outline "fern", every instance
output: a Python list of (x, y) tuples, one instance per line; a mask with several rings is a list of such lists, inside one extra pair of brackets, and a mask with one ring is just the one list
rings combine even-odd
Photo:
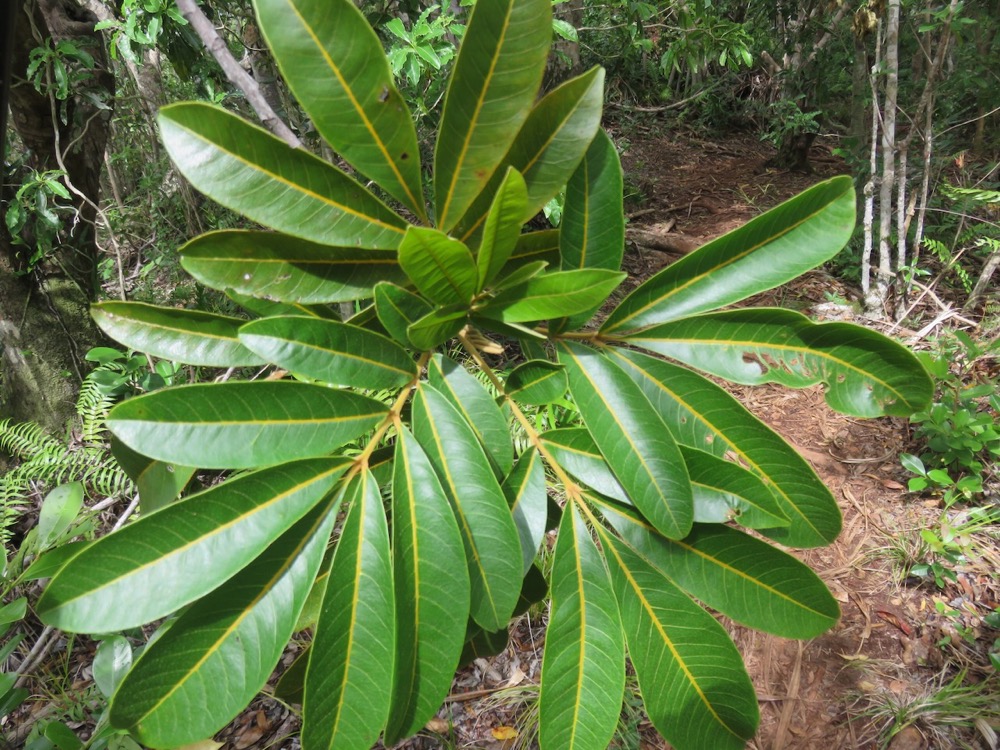
[(84, 380), (77, 400), (76, 410), (80, 418), (79, 441), (64, 442), (50, 435), (34, 422), (15, 423), (9, 419), (0, 421), (0, 450), (20, 461), (15, 467), (0, 477), (0, 540), (6, 549), (15, 523), (25, 511), (27, 499), (63, 483), (77, 481), (82, 483), (91, 497), (111, 497), (132, 494), (136, 491), (132, 481), (111, 455), (103, 439), (106, 418), (114, 400), (102, 392), (93, 376), (103, 368), (98, 368)]

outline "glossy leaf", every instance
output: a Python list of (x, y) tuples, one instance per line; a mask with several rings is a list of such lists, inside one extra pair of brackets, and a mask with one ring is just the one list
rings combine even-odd
[(500, 477), (507, 476), (513, 465), (513, 449), (508, 418), (482, 383), (451, 358), (436, 353), (427, 365), (428, 382), (448, 399), (473, 429)]
[(465, 325), (469, 316), (463, 305), (435, 309), (412, 324), (407, 329), (407, 337), (415, 348), (422, 351), (430, 350), (456, 336)]
[(239, 713), (265, 684), (287, 643), (320, 564), (336, 517), (336, 502), (326, 502), (317, 506), (216, 592), (194, 604), (149, 645), (120, 686), (110, 710), (112, 725), (128, 730), (150, 747), (178, 747), (212, 735)]
[(819, 184), (672, 264), (642, 284), (627, 297), (605, 321), (601, 331), (608, 333), (636, 330), (667, 321), (716, 309), (780, 285), (823, 263), (841, 250), (850, 238), (854, 225), (856, 210), (852, 178), (840, 176)]
[(399, 428), (397, 437), (392, 490), (392, 546), (397, 638), (390, 713), (383, 741), (388, 747), (419, 729), (434, 715), (448, 692), (464, 644), (469, 608), (470, 586), (462, 539), (454, 515), (432, 465), (417, 442), (405, 428)]
[(542, 79), (551, 37), (551, 7), (547, 0), (499, 0), (474, 7), (451, 77), (442, 113), (434, 159), (434, 189), (438, 228), (447, 233), (456, 224), (488, 182), (530, 111)]
[(339, 155), (424, 219), (426, 215), (422, 197), (420, 161), (415, 128), (409, 111), (396, 86), (381, 42), (358, 8), (349, 0), (254, 0), (262, 29), (285, 80), (321, 135)]
[(196, 471), (195, 467), (185, 466), (157, 461), (137, 453), (117, 439), (113, 439), (111, 445), (112, 454), (136, 485), (139, 492), (141, 511), (145, 514), (151, 513), (169, 504), (178, 497)]
[(312, 305), (307, 305), (296, 302), (278, 302), (254, 297), (238, 293), (231, 289), (227, 289), (224, 294), (254, 317), (266, 317), (274, 315), (299, 315), (318, 318), (340, 320), (339, 313), (334, 311), (330, 306), (322, 304)]
[(145, 352), (164, 359), (194, 365), (214, 367), (238, 367), (260, 365), (264, 361), (240, 343), (236, 332), (245, 320), (192, 310), (156, 306), (134, 302), (102, 302), (91, 306), (91, 314), (98, 326), (109, 336), (130, 348)]
[(353, 325), (302, 317), (270, 317), (245, 324), (239, 331), (240, 339), (246, 347), (264, 359), (297, 374), (334, 384), (372, 389), (399, 387), (411, 381), (417, 374), (416, 365), (406, 350), (385, 336)]
[(558, 265), (559, 229), (548, 229), (532, 232), (528, 232), (520, 235), (516, 247), (504, 269), (504, 273), (508, 273), (515, 268), (531, 262), (544, 261), (551, 266)]
[(226, 230), (206, 233), (190, 241), (180, 249), (182, 267), (202, 284), (218, 290), (233, 290), (238, 293), (271, 300), (303, 304), (336, 303), (370, 297), (375, 284), (381, 281), (402, 281), (405, 277), (394, 255), (384, 251), (324, 246), (287, 235), (269, 232)]
[(831, 408), (846, 414), (863, 417), (890, 415), (906, 416), (929, 404), (933, 389), (929, 376), (913, 354), (883, 335), (859, 326), (839, 322), (815, 324), (801, 314), (788, 310), (761, 308), (749, 308), (703, 315), (655, 326), (626, 338), (631, 343), (667, 356), (731, 381), (751, 385), (773, 382), (792, 387), (804, 387), (822, 382), (826, 386), (825, 397)]
[(429, 314), (432, 309), (429, 304), (418, 295), (389, 282), (381, 282), (374, 287), (375, 306), (378, 318), (389, 334), (397, 341), (405, 345), (411, 345), (407, 332), (409, 326)]
[(754, 734), (759, 720), (756, 695), (738, 651), (721, 625), (672, 583), (670, 579), (608, 533), (602, 532), (600, 536), (611, 575), (611, 581), (617, 598), (632, 663), (637, 675), (645, 709), (656, 729), (678, 750), (698, 750), (709, 747), (741, 750)]
[(274, 381), (188, 385), (163, 390), (130, 399), (110, 411), (107, 424), (117, 437), (136, 451), (161, 461), (212, 468), (250, 468), (306, 457), (326, 454), (375, 426), (388, 410), (387, 406), (358, 394), (302, 383)]
[(601, 507), (603, 515), (634, 549), (678, 585), (712, 608), (745, 625), (786, 638), (813, 638), (836, 624), (839, 614), (837, 603), (823, 582), (804, 563), (764, 542), (732, 528), (716, 524), (695, 524), (690, 535), (682, 540), (667, 540), (630, 509), (603, 503)]
[(536, 405), (543, 405), (551, 403), (563, 397), (568, 386), (565, 372), (562, 366), (545, 360), (529, 360), (512, 370), (505, 383), (507, 395), (521, 403)]
[(388, 716), (394, 652), (394, 601), (389, 533), (378, 486), (370, 473), (366, 472), (354, 478), (345, 492), (350, 508), (339, 538), (311, 651), (305, 686), (303, 744), (307, 748), (368, 747), (374, 744)]
[(531, 448), (520, 456), (515, 466), (503, 483), (502, 488), (510, 508), (510, 512), (517, 530), (522, 553), (522, 574), (527, 575), (531, 569), (546, 532), (547, 506), (546, 482), (541, 459), (536, 450)]
[(471, 613), (474, 620), (487, 631), (499, 630), (508, 623), (517, 600), (523, 575), (519, 537), (503, 492), (471, 426), (443, 395), (427, 384), (421, 384), (412, 406), (413, 432), (433, 466), (454, 512), (465, 547), (471, 585)]
[(211, 591), (243, 568), (325, 496), (349, 464), (343, 459), (319, 458), (285, 464), (244, 475), (168, 506), (95, 542), (66, 564), (50, 582), (38, 604), (39, 615), (48, 623), (71, 632), (113, 632), (143, 625), (171, 613)]
[(398, 247), (403, 238), (405, 222), (358, 183), (339, 170), (302, 149), (293, 149), (275, 136), (217, 107), (198, 103), (181, 103), (162, 108), (158, 116), (161, 138), (174, 163), (195, 187), (219, 203), (261, 224), (300, 238), (324, 244), (391, 250)]
[(588, 529), (572, 501), (564, 511), (556, 544), (551, 577), (551, 612), (546, 633), (546, 645), (543, 658), (539, 704), (539, 743), (542, 750), (589, 750), (607, 747), (617, 726), (624, 690), (624, 641), (618, 609), (605, 566)]
[(69, 529), (76, 520), (83, 506), (84, 492), (83, 484), (79, 482), (70, 482), (59, 485), (50, 491), (42, 502), (38, 515), (36, 544), (39, 550), (43, 550), (58, 542), (60, 537)]
[(457, 227), (460, 239), (470, 242), (481, 232), (489, 207), (490, 196), (494, 195), (507, 166), (518, 170), (525, 180), (527, 199), (522, 222), (534, 215), (563, 188), (578, 165), (600, 125), (604, 76), (603, 68), (596, 67), (562, 84), (544, 96), (532, 110), (497, 170)]
[(603, 268), (616, 271), (620, 269), (624, 248), (625, 229), (622, 203), (623, 175), (617, 151), (612, 141), (603, 130), (598, 130), (585, 156), (566, 186), (566, 196), (560, 231), (561, 269)]
[(478, 277), (476, 292), (480, 291), (499, 273), (510, 257), (516, 246), (524, 218), (527, 195), (523, 177), (516, 170), (509, 168), (498, 188), (486, 219), (483, 235), (476, 254)]
[(693, 448), (681, 445), (681, 450), (691, 481), (694, 499), (695, 521), (705, 523), (723, 523), (733, 520), (746, 528), (764, 529), (791, 525), (790, 521), (782, 511), (774, 495), (758, 476), (734, 463)]
[(558, 464), (576, 479), (600, 494), (626, 504), (632, 504), (625, 490), (617, 479), (605, 460), (593, 438), (586, 428), (563, 428), (544, 432), (541, 437), (544, 446), (554, 457)]
[(566, 367), (570, 390), (591, 435), (633, 503), (660, 532), (671, 538), (681, 538), (687, 534), (693, 521), (693, 502), (690, 481), (680, 452), (668, 429), (641, 391), (624, 372), (601, 353), (574, 343), (562, 342), (559, 348), (560, 360)]
[(581, 270), (549, 273), (537, 276), (522, 284), (504, 290), (477, 312), (487, 317), (496, 318), (504, 322), (517, 322), (534, 321), (582, 312), (591, 309), (605, 299), (621, 282), (627, 274), (601, 269)]
[(788, 527), (767, 529), (763, 533), (784, 544), (799, 547), (813, 547), (826, 544), (835, 539), (841, 528), (841, 514), (833, 497), (809, 464), (777, 434), (759, 420), (726, 391), (695, 372), (637, 352), (613, 348), (608, 351), (616, 362), (643, 391), (679, 443), (721, 456), (729, 452), (744, 466), (758, 475), (774, 494), (782, 511), (791, 521)]
[(432, 301), (445, 305), (469, 303), (477, 289), (477, 274), (476, 263), (469, 249), (463, 244), (434, 229), (411, 227), (398, 251), (400, 265), (420, 292)]

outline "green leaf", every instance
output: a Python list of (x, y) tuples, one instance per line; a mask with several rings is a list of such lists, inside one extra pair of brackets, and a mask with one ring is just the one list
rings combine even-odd
[(646, 522), (628, 509), (601, 502), (601, 510), (605, 518), (640, 555), (678, 585), (710, 607), (747, 626), (787, 638), (813, 638), (834, 626), (839, 618), (839, 607), (824, 583), (804, 563), (764, 542), (730, 527), (713, 524), (695, 524), (690, 535), (682, 540), (666, 540)]
[(290, 303), (285, 303), (256, 298), (227, 289), (224, 293), (237, 304), (249, 312), (255, 317), (266, 317), (276, 315), (301, 315), (325, 319), (340, 319), (339, 313), (335, 313), (328, 305), (306, 305), (294, 302)]
[(568, 385), (564, 368), (558, 364), (543, 360), (530, 360), (516, 367), (508, 376), (505, 389), (508, 396), (521, 403), (535, 405), (546, 405), (564, 397)]
[(481, 230), (490, 206), (489, 201), (499, 185), (506, 167), (516, 169), (524, 178), (527, 191), (527, 198), (522, 223), (541, 210), (543, 206), (563, 188), (581, 160), (599, 127), (601, 118), (604, 70), (597, 66), (582, 75), (565, 82), (542, 98), (532, 110), (500, 165), (457, 227), (459, 238), (470, 243)]
[(640, 353), (613, 348), (608, 350), (616, 362), (643, 391), (679, 443), (721, 456), (730, 451), (738, 462), (759, 476), (774, 494), (783, 513), (791, 520), (790, 526), (763, 531), (768, 536), (788, 546), (813, 547), (828, 544), (836, 538), (841, 528), (841, 514), (834, 498), (809, 464), (777, 434), (755, 417), (732, 396), (721, 388), (695, 372)]
[(302, 705), (304, 693), (304, 684), (311, 650), (307, 647), (298, 653), (291, 665), (281, 674), (274, 687), (274, 698), (288, 704)]
[(432, 465), (416, 441), (405, 428), (399, 428), (397, 437), (392, 490), (392, 545), (397, 634), (391, 708), (383, 739), (386, 746), (390, 746), (419, 729), (435, 714), (449, 689), (464, 645), (469, 608), (470, 586), (462, 539), (453, 513)]
[(631, 378), (603, 354), (571, 342), (560, 342), (559, 359), (566, 367), (570, 390), (588, 429), (609, 465), (635, 505), (660, 532), (671, 538), (682, 538), (687, 534), (693, 521), (693, 502), (690, 481), (680, 452), (666, 425)]
[(350, 463), (344, 459), (318, 458), (286, 464), (243, 475), (159, 510), (88, 546), (63, 567), (50, 582), (38, 604), (39, 614), (47, 623), (71, 632), (113, 632), (139, 626), (167, 615), (207, 593), (237, 573), (327, 494)]
[(624, 690), (624, 641), (618, 609), (606, 568), (588, 530), (573, 501), (563, 513), (555, 549), (551, 579), (551, 609), (543, 658), (539, 707), (539, 743), (542, 750), (589, 750), (608, 747), (618, 722)]
[(513, 465), (513, 449), (508, 419), (484, 385), (453, 359), (436, 353), (427, 364), (428, 382), (446, 397), (472, 428), (500, 477), (507, 476)]
[(514, 168), (508, 168), (502, 182), (498, 188), (487, 216), (482, 238), (476, 256), (478, 275), (477, 292), (482, 290), (500, 271), (509, 259), (517, 244), (527, 201), (527, 194), (523, 177)]
[(755, 733), (759, 718), (756, 695), (736, 647), (720, 624), (661, 573), (608, 533), (599, 529), (624, 627), (631, 660), (637, 675), (645, 709), (657, 730), (678, 750), (713, 747), (741, 750)]
[(455, 514), (465, 547), (471, 585), (471, 613), (474, 620), (486, 630), (495, 631), (507, 625), (516, 604), (521, 585), (522, 572), (519, 537), (507, 501), (472, 427), (444, 396), (428, 384), (421, 384), (412, 406), (414, 434), (433, 466)]
[(407, 332), (409, 326), (429, 314), (432, 309), (429, 304), (418, 295), (389, 282), (380, 282), (374, 288), (375, 309), (379, 320), (391, 336), (397, 341), (405, 345), (411, 345)]
[(0, 607), (0, 627), (5, 626), (20, 620), (25, 616), (27, 609), (27, 597), (19, 597)]
[(518, 533), (522, 553), (523, 575), (527, 575), (532, 569), (534, 561), (546, 532), (547, 505), (546, 482), (542, 462), (535, 448), (531, 448), (520, 456), (515, 466), (503, 483), (502, 489), (509, 505), (511, 514)]
[(415, 227), (410, 227), (398, 251), (400, 265), (413, 283), (424, 296), (442, 305), (468, 304), (477, 290), (477, 274), (476, 263), (469, 249), (462, 243), (434, 229)]
[(498, 319), (504, 322), (515, 322), (534, 321), (582, 312), (591, 309), (605, 300), (610, 293), (624, 280), (627, 274), (601, 269), (588, 269), (549, 273), (535, 277), (522, 284), (504, 290), (477, 312), (484, 316)]
[(389, 533), (378, 485), (368, 471), (355, 477), (345, 490), (345, 498), (350, 508), (339, 538), (311, 651), (305, 684), (303, 745), (310, 748), (369, 747), (374, 744), (388, 716), (393, 666), (394, 601)]
[(113, 636), (100, 642), (93, 660), (92, 671), (94, 681), (103, 696), (108, 697), (112, 695), (132, 664), (133, 655), (131, 646), (126, 638), (122, 636)]
[(206, 233), (192, 240), (180, 248), (182, 267), (204, 285), (219, 290), (232, 290), (241, 294), (278, 301), (303, 304), (335, 303), (371, 297), (374, 286), (380, 281), (403, 281), (405, 277), (394, 255), (385, 251), (335, 247), (320, 245), (287, 235), (268, 232), (227, 230)]
[(39, 551), (44, 550), (56, 543), (75, 521), (83, 506), (84, 490), (83, 486), (79, 481), (59, 485), (48, 493), (43, 501), (39, 512), (37, 524), (37, 543)]
[(499, 0), (474, 7), (457, 58), (446, 95), (435, 152), (434, 175), (437, 222), (441, 231), (450, 231), (486, 185), (530, 111), (542, 79), (551, 35), (551, 6), (549, 0)]
[(91, 306), (91, 314), (98, 326), (109, 336), (130, 348), (145, 352), (164, 359), (187, 364), (215, 367), (238, 367), (260, 365), (264, 361), (240, 344), (236, 333), (245, 320), (192, 310), (163, 307), (134, 302), (103, 302)]
[(111, 725), (127, 729), (150, 747), (178, 747), (211, 736), (237, 715), (264, 685), (286, 645), (321, 562), (336, 516), (336, 501), (327, 501), (314, 508), (223, 586), (182, 613), (165, 632), (148, 645), (119, 688), (110, 708)]
[(611, 314), (601, 328), (604, 333), (630, 331), (723, 307), (790, 281), (834, 256), (848, 241), (853, 230), (856, 210), (852, 179), (846, 175), (819, 184), (672, 264), (639, 286)]
[(691, 481), (694, 498), (695, 521), (705, 523), (723, 523), (733, 520), (746, 528), (764, 529), (791, 525), (789, 519), (782, 511), (774, 495), (758, 476), (734, 463), (693, 448), (681, 445), (681, 450)]
[(550, 266), (556, 265), (559, 260), (559, 229), (550, 229), (521, 234), (509, 261), (502, 271), (507, 275), (513, 270), (529, 263), (544, 261)]
[(178, 465), (155, 460), (136, 452), (117, 439), (112, 439), (111, 444), (112, 454), (136, 485), (139, 492), (141, 510), (143, 514), (149, 514), (169, 504), (178, 497), (196, 471), (196, 467)]
[(244, 345), (267, 361), (298, 374), (333, 384), (371, 389), (400, 387), (411, 381), (418, 374), (415, 364), (407, 351), (385, 336), (353, 325), (302, 317), (270, 317), (245, 324), (240, 330), (239, 336)]
[[(30, 566), (21, 574), (20, 579), (24, 581), (39, 580), (52, 577), (71, 559), (93, 543), (88, 541), (76, 541), (61, 545), (46, 552), (34, 560)], [(1, 615), (0, 616), (0, 626), (4, 623)]]
[(709, 314), (662, 324), (625, 337), (631, 343), (672, 358), (731, 381), (749, 385), (774, 382), (797, 389), (823, 382), (827, 404), (837, 411), (859, 417), (906, 416), (927, 406), (934, 391), (931, 380), (914, 355), (887, 337), (860, 326), (839, 322), (815, 324), (801, 314), (788, 310), (761, 308), (748, 308)]
[(564, 428), (545, 432), (541, 436), (542, 441), (547, 450), (553, 455), (558, 464), (575, 478), (602, 495), (630, 505), (632, 502), (608, 465), (587, 428)]
[(603, 130), (599, 128), (584, 158), (567, 184), (563, 217), (560, 226), (560, 252), (562, 269), (604, 268), (616, 271), (620, 269), (624, 249), (623, 174), (617, 151), (612, 141)]
[(415, 348), (422, 351), (430, 350), (456, 336), (465, 325), (468, 318), (468, 313), (464, 305), (435, 309), (414, 323), (407, 328), (407, 337)]
[(507, 274), (500, 278), (493, 286), (493, 291), (497, 292), (521, 285), (541, 274), (549, 265), (548, 261), (540, 260), (526, 263), (513, 269)]
[(295, 149), (263, 130), (217, 107), (199, 103), (172, 104), (161, 109), (158, 118), (162, 140), (173, 161), (196, 188), (221, 204), (261, 224), (300, 238), (325, 244), (389, 250), (396, 249), (402, 240), (406, 223), (358, 183), (339, 170), (302, 149)]
[(107, 420), (108, 427), (119, 439), (140, 453), (165, 462), (213, 468), (249, 468), (328, 453), (376, 425), (388, 411), (388, 406), (358, 394), (303, 383), (271, 381), (188, 385), (166, 389), (131, 399), (113, 408)]
[(254, 0), (262, 29), (285, 80), (321, 135), (338, 154), (425, 220), (426, 216), (422, 195), (420, 161), (415, 127), (409, 111), (395, 84), (381, 42), (359, 9), (349, 0)]

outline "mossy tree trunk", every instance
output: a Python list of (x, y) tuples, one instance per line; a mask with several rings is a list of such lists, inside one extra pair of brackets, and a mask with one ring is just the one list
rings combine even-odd
[[(9, 4), (7, 29), (14, 29), (4, 50), (4, 114), (9, 103), (11, 123), (27, 153), (27, 165), (39, 171), (65, 169), (67, 186), (72, 194), (74, 213), (55, 243), (53, 251), (30, 266), (26, 259), (34, 248), (30, 224), (19, 239), (26, 244), (16, 245), (0, 222), (0, 417), (34, 421), (55, 432), (61, 431), (72, 414), (83, 371), (82, 358), (87, 349), (100, 341), (100, 333), (90, 320), (88, 305), (95, 295), (97, 250), (94, 228), (100, 189), (100, 176), (115, 85), (99, 33), (94, 30), (95, 17), (70, 0), (41, 0)], [(30, 52), (50, 37), (54, 44), (65, 39), (90, 52), (96, 63), (87, 80), (62, 103), (47, 92), (40, 93), (26, 79)], [(108, 109), (92, 104), (95, 94)], [(4, 211), (11, 197), (4, 194)]]

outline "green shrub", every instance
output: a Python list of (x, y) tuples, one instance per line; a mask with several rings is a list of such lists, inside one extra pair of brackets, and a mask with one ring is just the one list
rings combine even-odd
[[(273, 365), (295, 377), (178, 386), (133, 398), (112, 410), (108, 427), (124, 444), (156, 463), (245, 470), (214, 487), (172, 503), (86, 548), (52, 579), (37, 608), (45, 622), (67, 630), (110, 633), (169, 617), (119, 684), (109, 720), (151, 747), (175, 747), (207, 737), (241, 711), (264, 684), (294, 631), (316, 624), (304, 669), (303, 747), (367, 747), (381, 735), (388, 746), (421, 729), (445, 698), (463, 654), (502, 648), (511, 616), (546, 595), (534, 559), (549, 527), (559, 525), (550, 578), (551, 603), (540, 687), (540, 744), (547, 749), (606, 747), (619, 719), (628, 649), (651, 721), (676, 748), (739, 747), (757, 730), (757, 700), (736, 648), (705, 605), (754, 628), (793, 638), (813, 638), (837, 621), (838, 605), (817, 576), (795, 558), (725, 522), (746, 526), (786, 546), (829, 544), (842, 525), (836, 502), (803, 458), (697, 369), (744, 384), (778, 382), (795, 388), (825, 382), (829, 404), (854, 415), (908, 414), (929, 402), (931, 383), (914, 356), (881, 335), (844, 323), (814, 324), (795, 312), (772, 309), (715, 310), (787, 281), (831, 257), (851, 235), (855, 201), (848, 177), (825, 182), (658, 273), (613, 306), (598, 328), (584, 327), (623, 279), (622, 174), (614, 146), (600, 128), (603, 70), (593, 69), (536, 100), (551, 37), (550, 0), (478, 0), (449, 81), (433, 163), (434, 204), (425, 203), (414, 126), (375, 35), (347, 0), (257, 1), (259, 22), (288, 83), (324, 138), (361, 174), (400, 202), (400, 214), (340, 170), (217, 108), (193, 103), (170, 106), (159, 115), (164, 144), (184, 175), (207, 196), (276, 231), (222, 231), (199, 236), (181, 248), (182, 265), (200, 281), (252, 305), (255, 321), (116, 301), (94, 307), (103, 330), (128, 346), (171, 360), (216, 367)], [(561, 228), (521, 234), (522, 226), (565, 186)], [(538, 408), (572, 403), (584, 426), (538, 431)], [(356, 316), (331, 320), (329, 304), (356, 302)], [(518, 365), (503, 377), (491, 363), (501, 356)], [(565, 503), (549, 502), (547, 477)]]

